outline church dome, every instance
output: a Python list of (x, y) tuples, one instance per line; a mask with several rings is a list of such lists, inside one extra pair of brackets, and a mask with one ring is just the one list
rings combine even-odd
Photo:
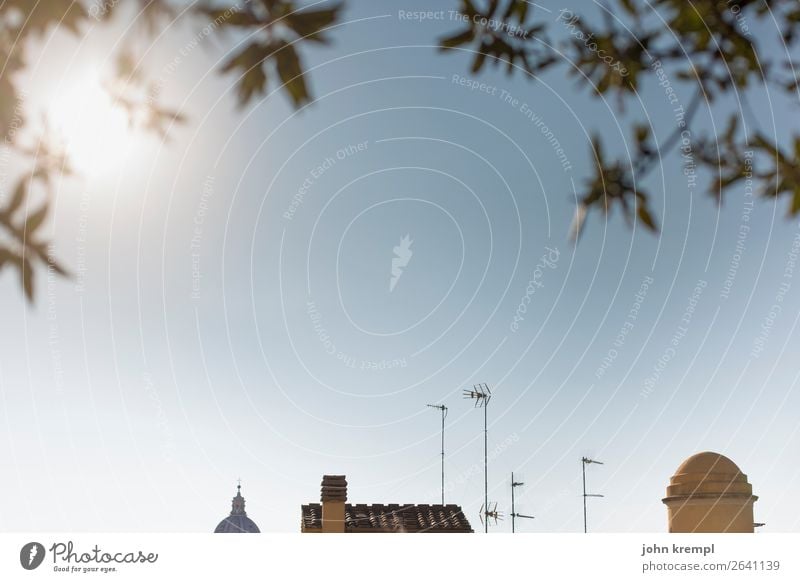
[(220, 522), (213, 533), (260, 533), (258, 526), (248, 517), (245, 511), (245, 501), (241, 494), (241, 485), (237, 485), (237, 494), (232, 500), (232, 509), (230, 515)]

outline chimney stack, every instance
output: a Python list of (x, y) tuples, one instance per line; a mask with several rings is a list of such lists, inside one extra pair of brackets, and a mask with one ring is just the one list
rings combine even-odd
[(322, 515), (322, 533), (345, 533), (345, 504), (347, 500), (347, 483), (345, 475), (324, 475), (322, 480), (321, 489)]
[(720, 454), (712, 452), (702, 452), (689, 457), (675, 472), (667, 489), (667, 496), (662, 500), (668, 510), (668, 532), (673, 533), (754, 533), (754, 503), (759, 498), (752, 493), (752, 486), (736, 464), (728, 458)]

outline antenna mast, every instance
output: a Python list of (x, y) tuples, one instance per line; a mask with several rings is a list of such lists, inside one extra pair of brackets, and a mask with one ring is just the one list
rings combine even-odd
[(516, 512), (515, 505), (515, 489), (524, 485), (524, 482), (518, 482), (514, 480), (514, 474), (512, 471), (511, 476), (511, 506), (512, 528), (512, 533), (515, 533), (515, 522), (516, 518), (535, 519), (535, 517), (519, 513)]
[(582, 457), (582, 469), (583, 491), (583, 505), (584, 527), (584, 533), (587, 533), (587, 506), (586, 501), (587, 497), (596, 497), (601, 498), (605, 496), (599, 494), (586, 494), (586, 465), (591, 464), (596, 464), (603, 465), (604, 463), (586, 457)]
[(440, 410), (441, 412), (441, 502), (443, 506), (445, 503), (445, 419), (447, 415), (448, 408), (444, 405), (439, 405), (427, 404), (428, 407)]
[[(484, 408), (484, 494), (484, 504), (482, 510), (482, 516), (485, 512), (488, 517), (489, 508), (488, 495), (488, 416), (487, 414), (488, 406), (491, 396), (491, 391), (486, 383), (474, 385), (472, 389), (463, 389), (464, 398), (475, 399), (475, 408)], [(485, 529), (485, 533), (488, 533), (488, 518), (484, 522)]]

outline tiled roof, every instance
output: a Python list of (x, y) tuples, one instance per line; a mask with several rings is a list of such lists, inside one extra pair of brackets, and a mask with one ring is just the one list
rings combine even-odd
[[(376, 533), (385, 532), (408, 533), (469, 533), (473, 531), (460, 506), (452, 504), (443, 505), (439, 504), (433, 505), (422, 504), (418, 505), (384, 504), (345, 504), (345, 533)], [(322, 531), (322, 505), (318, 503), (302, 505), (302, 530), (307, 532)]]

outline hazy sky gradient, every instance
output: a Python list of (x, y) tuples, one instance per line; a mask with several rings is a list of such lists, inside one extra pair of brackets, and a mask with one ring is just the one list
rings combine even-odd
[[(469, 77), (470, 54), (438, 54), (435, 40), (458, 23), (401, 21), (395, 2), (351, 2), (333, 45), (304, 52), (316, 103), (295, 113), (280, 90), (254, 106), (237, 112), (231, 79), (216, 74), (226, 44), (209, 37), (164, 78), (163, 100), (181, 107), (191, 120), (164, 145), (153, 137), (137, 137), (115, 167), (62, 182), (51, 227), (57, 255), (77, 276), (48, 282), (41, 271), (35, 306), (26, 306), (13, 273), (0, 277), (4, 306), (0, 350), (0, 459), (3, 467), (0, 528), (10, 530), (211, 531), (228, 512), (240, 476), (249, 514), (263, 531), (299, 532), (301, 503), (318, 501), (322, 474), (347, 474), (351, 502), (439, 502), (439, 416), (426, 403), (447, 404), (447, 501), (461, 504), (476, 530), (483, 496), (482, 413), (461, 397), (462, 388), (486, 381), (495, 393), (489, 408), (490, 499), (510, 513), (510, 472), (527, 482), (518, 495), (518, 510), (537, 517), (519, 524), (519, 531), (580, 531), (582, 523), (580, 456), (590, 455), (607, 463), (589, 468), (589, 489), (607, 497), (589, 500), (591, 531), (665, 531), (663, 498), (669, 477), (685, 457), (705, 449), (724, 453), (741, 466), (759, 496), (754, 515), (767, 532), (798, 530), (798, 324), (800, 281), (793, 281), (758, 359), (750, 354), (776, 300), (800, 222), (787, 220), (785, 202), (757, 201), (728, 298), (722, 297), (746, 204), (743, 183), (731, 190), (720, 208), (706, 193), (707, 175), (690, 190), (677, 151), (664, 152), (663, 165), (644, 180), (663, 229), (660, 237), (629, 227), (619, 215), (590, 217), (577, 247), (567, 240), (575, 193), (593, 173), (589, 136), (601, 134), (611, 155), (631, 147), (630, 120), (647, 120), (662, 141), (676, 125), (663, 91), (651, 78), (624, 111), (597, 98), (561, 65), (535, 81), (489, 69), (478, 78), (499, 89), (496, 96), (459, 86), (453, 75)], [(60, 33), (43, 49), (28, 78), (31, 106), (38, 107), (87, 67), (108, 70), (109, 49), (124, 28), (92, 30), (84, 44)], [(181, 24), (155, 42), (134, 36), (155, 78), (195, 34)], [(794, 106), (755, 90), (749, 95), (761, 132), (782, 135)], [(684, 335), (647, 396), (644, 385), (669, 347), (700, 281), (705, 283)], [(413, 238), (411, 259), (391, 292), (392, 250), (406, 234)], [(565, 172), (551, 144), (525, 113), (524, 102), (554, 134), (572, 166)], [(733, 100), (700, 111), (702, 128), (721, 128)], [(532, 278), (539, 282), (516, 332), (510, 326)], [(627, 316), (647, 278), (652, 278), (635, 321)], [(290, 220), (284, 216), (306, 178), (308, 187)], [(556, 5), (537, 13), (558, 32)], [(597, 372), (612, 347), (618, 355), (602, 375)], [(542, 256), (555, 251), (559, 259), (535, 272)], [(580, 1), (570, 8), (596, 15), (594, 3)], [(627, 321), (633, 323), (620, 347), (613, 342)], [(674, 82), (685, 106), (693, 89)], [(501, 89), (520, 99), (517, 107), (501, 101)], [(421, 1), (401, 3), (408, 10), (430, 5)], [(382, 362), (401, 363), (390, 369), (368, 369)], [(511, 531), (509, 519), (491, 531)], [(193, 273), (202, 275), (193, 296)]]

